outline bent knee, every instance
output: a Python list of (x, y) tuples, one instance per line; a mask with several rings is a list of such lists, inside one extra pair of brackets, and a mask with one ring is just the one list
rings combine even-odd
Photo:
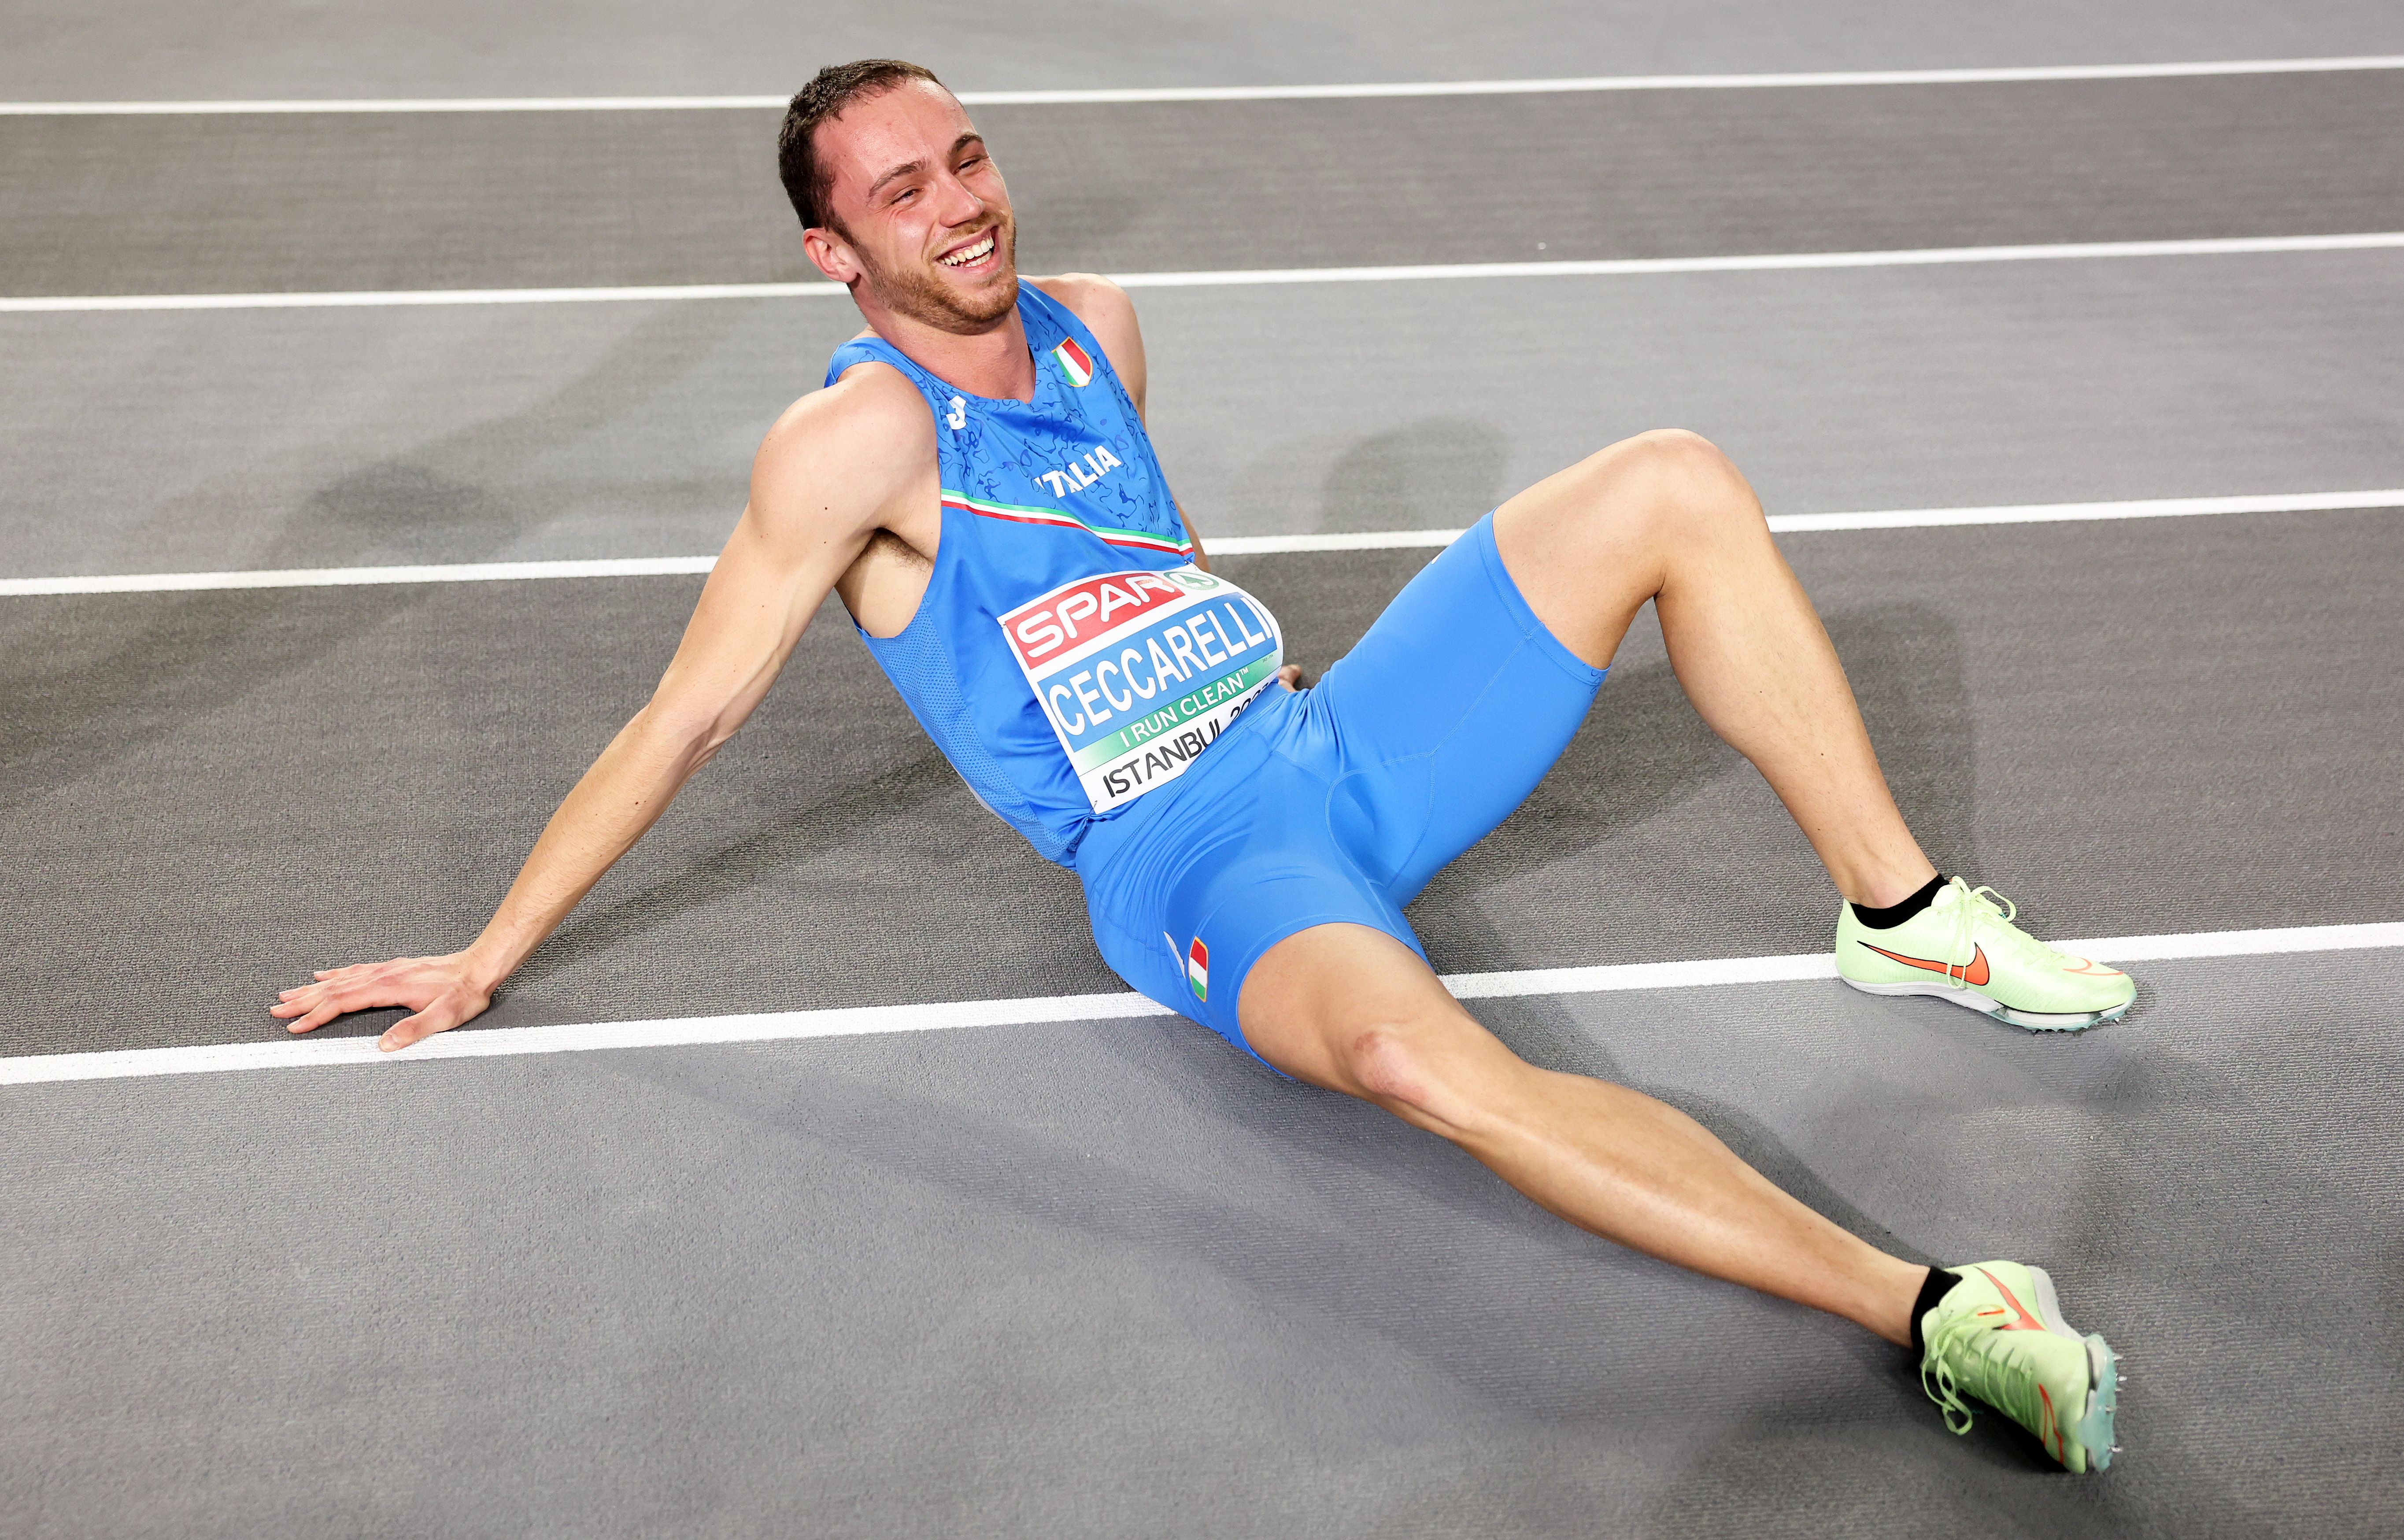
[(1407, 1028), (1399, 1024), (1369, 1026), (1357, 1031), (1339, 1050), (1339, 1060), (1346, 1078), (1370, 1099), (1413, 1104), (1432, 1099), (1433, 1079), (1423, 1056), (1411, 1041)]
[(1638, 448), (1646, 455), (1677, 465), (1696, 464), (1704, 466), (1724, 465), (1729, 462), (1717, 445), (1701, 434), (1683, 428), (1656, 428), (1640, 433), (1622, 442)]
[(1685, 429), (1665, 428), (1646, 431), (1604, 451), (1603, 455), (1617, 455), (1628, 473), (1666, 483), (1670, 490), (1687, 495), (1719, 493), (1743, 482), (1732, 460), (1711, 440)]
[(1582, 469), (1594, 478), (1597, 496), (1586, 503), (1589, 518), (1641, 525), (1656, 533), (1705, 525), (1762, 523), (1763, 513), (1745, 479), (1730, 458), (1709, 439), (1683, 428), (1654, 429), (1617, 442), (1589, 457)]
[(1398, 1022), (1368, 1026), (1353, 1032), (1339, 1047), (1340, 1069), (1353, 1092), (1417, 1124), (1451, 1133), (1471, 1127), (1485, 1099), (1479, 1089), (1500, 1071), (1522, 1067), (1514, 1055), (1480, 1029), (1473, 1029), (1479, 1043), (1465, 1033), (1431, 1029), (1427, 1023)]

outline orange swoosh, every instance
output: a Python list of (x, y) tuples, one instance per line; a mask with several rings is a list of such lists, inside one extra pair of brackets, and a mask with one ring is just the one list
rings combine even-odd
[(1920, 959), (1898, 954), (1862, 941), (1862, 945), (1898, 963), (1959, 977), (1970, 987), (1982, 987), (1990, 981), (1991, 972), (1981, 946), (1974, 945), (1974, 958), (1966, 966)]
[(1996, 1329), (2003, 1330), (2046, 1330), (2045, 1325), (2026, 1309), (2005, 1285), (1985, 1268), (1979, 1267), (1978, 1271), (1993, 1285), (2006, 1302), (2020, 1319)]

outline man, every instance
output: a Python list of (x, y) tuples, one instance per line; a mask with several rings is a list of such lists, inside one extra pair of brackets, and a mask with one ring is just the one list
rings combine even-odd
[(923, 68), (888, 60), (828, 68), (794, 99), (780, 139), (780, 167), (817, 268), (849, 288), (870, 329), (836, 353), (824, 388), (787, 411), (758, 453), (748, 504), (657, 692), (562, 804), (490, 924), (464, 952), (326, 971), (273, 1007), (299, 1033), (351, 1010), (409, 1006), (381, 1042), (390, 1051), (467, 1022), (754, 709), (829, 591), (839, 594), (874, 657), (982, 802), (1083, 881), (1099, 951), (1130, 984), (1296, 1078), (1367, 1099), (1463, 1147), (1540, 1204), (1590, 1231), (1685, 1267), (1844, 1316), (1921, 1354), (1923, 1384), (1961, 1432), (1969, 1393), (2012, 1415), (2071, 1471), (2108, 1463), (2117, 1374), (2109, 1347), (2066, 1327), (2046, 1274), (2007, 1261), (1931, 1270), (1880, 1253), (1773, 1187), (1689, 1117), (1631, 1090), (1521, 1062), (1444, 990), (1400, 911), (1434, 872), (1508, 815), (1568, 744), (1635, 611), (1654, 602), (1676, 673), (1705, 721), (1760, 768), (1821, 856), (1840, 893), (1839, 973), (1871, 992), (1935, 994), (2033, 1029), (2076, 1029), (2120, 1015), (2134, 996), (2125, 975), (2050, 950), (2018, 930), (1988, 891), (1938, 876), (1891, 800), (1835, 652), (1736, 468), (1695, 435), (1656, 431), (1614, 445), (1507, 501), (1416, 578), (1350, 654), (1305, 691), (1267, 609), (1215, 575), (1162, 479), (1142, 424), (1146, 359), (1127, 296), (1090, 275), (1019, 283), (1006, 186), (961, 105)]

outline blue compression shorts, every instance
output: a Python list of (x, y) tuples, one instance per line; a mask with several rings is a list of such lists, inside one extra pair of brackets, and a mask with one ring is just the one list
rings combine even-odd
[(1435, 873), (1500, 823), (1534, 790), (1582, 722), (1605, 673), (1575, 657), (1536, 618), (1498, 556), (1490, 513), (1414, 578), (1349, 652), (1303, 693), (1272, 683), (1183, 776), (1088, 829), (1074, 857), (1104, 960), (1138, 991), (1248, 1048), (1237, 1020), (1241, 987), (1251, 966), (1278, 941), (1312, 926), (1343, 921), (1374, 928), (1426, 955), (1401, 912)]

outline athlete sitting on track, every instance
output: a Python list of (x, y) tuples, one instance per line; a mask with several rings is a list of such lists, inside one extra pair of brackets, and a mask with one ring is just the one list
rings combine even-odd
[(2109, 1348), (2065, 1326), (2047, 1274), (2009, 1261), (1932, 1270), (1879, 1252), (1768, 1183), (1690, 1117), (1632, 1090), (1523, 1063), (1447, 994), (1401, 912), (1436, 871), (1509, 815), (1569, 744), (1637, 609), (1653, 601), (1676, 674), (1702, 718), (1766, 776), (1835, 879), (1840, 975), (1873, 993), (1934, 995), (2033, 1029), (2078, 1029), (2120, 1015), (2135, 992), (2127, 976), (2044, 947), (1984, 890), (1936, 875), (1892, 801), (1835, 651), (1740, 472), (1704, 439), (1670, 430), (1622, 441), (1506, 501), (1415, 577), (1349, 654), (1304, 690), (1273, 616), (1209, 565), (1160, 474), (1142, 420), (1146, 359), (1129, 299), (1108, 280), (1077, 274), (1020, 285), (1005, 183), (960, 104), (918, 66), (870, 60), (825, 70), (795, 97), (780, 135), (780, 167), (816, 266), (849, 289), (871, 329), (835, 352), (824, 389), (795, 403), (765, 437), (744, 511), (658, 690), (564, 802), (483, 933), (462, 953), (328, 970), (273, 1008), (298, 1033), (363, 1008), (410, 1007), (381, 1041), (394, 1050), (469, 1020), (755, 708), (831, 589), (923, 727), (985, 805), (1083, 882), (1099, 953), (1126, 982), (1294, 1077), (1361, 1098), (1454, 1141), (1556, 1215), (1655, 1257), (1843, 1316), (1920, 1354), (1923, 1384), (1961, 1432), (1969, 1393), (2010, 1414), (2073, 1472), (2108, 1463), (2117, 1377)]

